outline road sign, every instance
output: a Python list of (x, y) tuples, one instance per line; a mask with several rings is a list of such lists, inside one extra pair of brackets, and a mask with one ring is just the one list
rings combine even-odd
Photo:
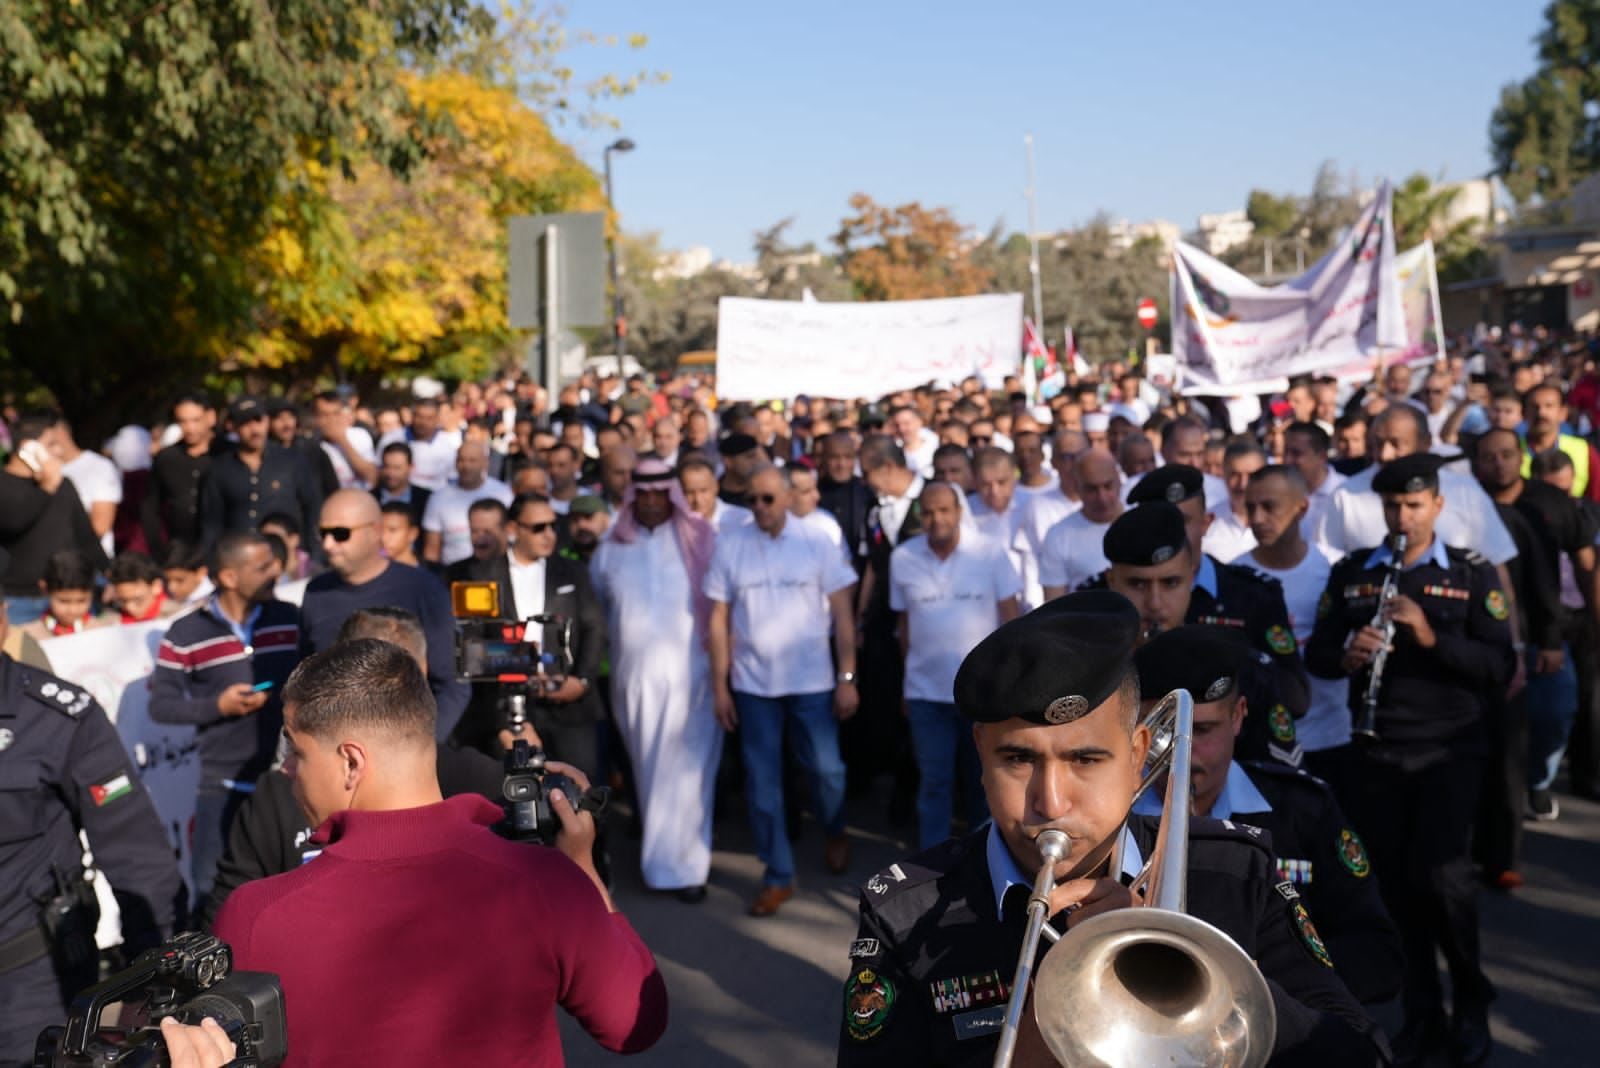
[(1137, 315), (1138, 321), (1143, 328), (1147, 330), (1153, 329), (1157, 323), (1158, 315), (1157, 306), (1154, 300), (1146, 298), (1139, 301), (1137, 308)]
[[(513, 217), (509, 220), (508, 321), (513, 328), (541, 327), (546, 304), (553, 295), (556, 299), (556, 321), (564, 327), (604, 325), (607, 321), (604, 303), (606, 285), (603, 212), (589, 212)], [(551, 234), (557, 234), (554, 278), (548, 277), (548, 250)]]

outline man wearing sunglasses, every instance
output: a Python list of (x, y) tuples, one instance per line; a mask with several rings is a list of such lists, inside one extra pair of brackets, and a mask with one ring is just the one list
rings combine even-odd
[[(501, 617), (523, 621), (543, 614), (570, 622), (572, 664), (552, 666), (551, 673), (560, 681), (528, 702), (529, 718), (549, 756), (577, 766), (590, 776), (598, 775), (597, 722), (603, 712), (593, 684), (599, 674), (606, 641), (603, 610), (583, 564), (555, 555), (557, 516), (550, 497), (531, 492), (516, 497), (509, 510), (510, 549), (485, 558), (473, 558), (462, 563), (459, 578), (497, 583)], [(498, 714), (491, 703), (476, 703), (458, 733), (461, 742), (498, 755)], [(562, 653), (562, 627), (548, 624), (532, 628), (543, 652)]]
[(438, 738), (447, 738), (463, 714), (470, 692), (467, 684), (454, 679), (454, 622), (448, 590), (440, 580), (428, 572), (387, 559), (382, 553), (380, 505), (367, 491), (351, 489), (334, 492), (323, 505), (316, 534), (332, 569), (309, 581), (301, 607), (301, 657), (330, 648), (346, 618), (359, 609), (391, 606), (406, 609), (422, 619), (428, 646), (428, 679), (438, 707)]

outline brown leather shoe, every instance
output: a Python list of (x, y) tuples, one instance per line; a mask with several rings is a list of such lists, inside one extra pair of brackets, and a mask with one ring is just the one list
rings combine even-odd
[(774, 915), (783, 903), (793, 897), (794, 891), (793, 886), (766, 886), (754, 900), (748, 910), (750, 915), (760, 917)]
[(824, 856), (826, 866), (831, 873), (842, 874), (848, 869), (851, 857), (851, 841), (845, 834), (827, 839)]

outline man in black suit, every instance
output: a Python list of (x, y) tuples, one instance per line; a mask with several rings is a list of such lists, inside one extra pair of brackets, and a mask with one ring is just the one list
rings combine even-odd
[(412, 483), (413, 458), (410, 446), (402, 441), (389, 443), (382, 451), (380, 459), (376, 495), (380, 505), (398, 501), (408, 504), (417, 528), (421, 529), (423, 516), (431, 493), (429, 489)]
[[(528, 700), (529, 718), (550, 758), (566, 762), (595, 777), (598, 767), (597, 724), (602, 708), (595, 686), (605, 649), (605, 614), (590, 582), (585, 565), (556, 556), (556, 515), (548, 497), (528, 492), (515, 498), (509, 510), (510, 551), (499, 551), (488, 530), (491, 509), (478, 508), (486, 502), (476, 502), (468, 520), (473, 529), (474, 555), (452, 567), (451, 580), (496, 581), (502, 618), (524, 620), (540, 615), (558, 617), (563, 623), (546, 623), (534, 632), (541, 634), (541, 650), (558, 655), (552, 672), (559, 674), (570, 634), (570, 666), (557, 687)], [(495, 695), (477, 695), (457, 734), (460, 741), (496, 756), (502, 750), (497, 739), (499, 724)]]

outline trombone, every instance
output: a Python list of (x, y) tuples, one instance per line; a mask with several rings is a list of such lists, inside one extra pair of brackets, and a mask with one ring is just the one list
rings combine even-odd
[[(1041, 934), (1060, 944), (1044, 956), (1034, 990), (1034, 1014), (1042, 1036), (1053, 1056), (1064, 1065), (1140, 1066), (1158, 1064), (1189, 1064), (1220, 1068), (1258, 1068), (1269, 1059), (1275, 1037), (1275, 1011), (1265, 979), (1244, 951), (1224, 932), (1185, 912), (1193, 701), (1185, 690), (1167, 694), (1142, 721), (1151, 732), (1151, 747), (1134, 802), (1167, 771), (1163, 813), (1153, 853), (1130, 887), (1145, 898), (1143, 906), (1112, 911), (1086, 919), (1061, 936), (1046, 924), (1056, 865), (1066, 850), (1066, 835), (1050, 829), (1037, 836), (1043, 861), (1028, 906), (1028, 922), (994, 1066), (1010, 1068)], [(1087, 875), (1108, 855), (1113, 874), (1122, 870), (1126, 817), (1108, 853), (1103, 846), (1091, 852), (1063, 881)]]

